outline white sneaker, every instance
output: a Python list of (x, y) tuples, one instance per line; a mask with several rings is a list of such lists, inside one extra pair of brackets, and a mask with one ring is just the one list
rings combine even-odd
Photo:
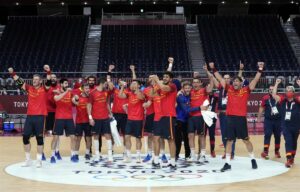
[(42, 166), (42, 160), (37, 160), (36, 163), (36, 168), (41, 168)]
[(100, 162), (101, 160), (101, 156), (100, 155), (96, 155), (93, 161), (96, 162)]
[(25, 160), (24, 165), (23, 163), (22, 167), (29, 167), (33, 164), (32, 163), (31, 159), (27, 160)]
[(141, 156), (137, 156), (136, 161), (136, 163), (141, 163), (142, 161)]
[(191, 157), (189, 157), (185, 160), (188, 162), (196, 162), (197, 161), (197, 157), (195, 156)]
[(205, 155), (204, 155), (200, 156), (200, 157), (198, 161), (201, 163), (208, 163), (208, 160), (207, 160)]
[(131, 163), (132, 160), (131, 157), (129, 157), (125, 156), (123, 162), (126, 163)]

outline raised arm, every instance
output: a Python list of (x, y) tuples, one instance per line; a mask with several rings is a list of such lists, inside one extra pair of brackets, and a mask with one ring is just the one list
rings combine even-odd
[(9, 68), (8, 71), (11, 76), (16, 83), (18, 87), (24, 90), (26, 90), (26, 84), (24, 80), (15, 73), (13, 68)]
[[(300, 79), (299, 77), (296, 81), (297, 84), (300, 89)], [(300, 96), (299, 96), (295, 99), (297, 99), (300, 104)]]
[(238, 73), (238, 77), (242, 78), (243, 79), (244, 79), (243, 74), (244, 68), (244, 64), (240, 61), (239, 69)]
[(206, 72), (207, 75), (209, 79), (210, 80), (209, 85), (206, 86), (206, 92), (210, 93), (211, 91), (212, 93), (214, 83), (214, 79), (215, 79), (213, 75), (209, 72), (206, 63), (203, 67), (203, 68)]
[(272, 93), (272, 97), (278, 102), (280, 102), (281, 98), (278, 94), (277, 96), (278, 85), (281, 83), (281, 79), (276, 79), (276, 80)]
[(262, 74), (264, 67), (264, 62), (258, 62), (258, 70), (253, 80), (250, 82), (249, 87), (250, 90), (254, 90)]
[(213, 70), (214, 75), (219, 82), (224, 89), (226, 87), (226, 83), (222, 76), (221, 75), (217, 70), (214, 63), (212, 62), (210, 62), (209, 65), (210, 69)]
[(111, 82), (112, 74), (113, 69), (114, 71), (115, 65), (109, 65), (108, 69), (107, 76), (106, 75), (107, 82)]
[(132, 74), (132, 80), (136, 80), (137, 78), (137, 76), (135, 70), (135, 66), (134, 65), (130, 65), (130, 69)]
[(168, 65), (167, 71), (172, 71), (174, 60), (174, 58), (173, 57), (169, 57), (168, 60), (169, 64)]
[(46, 73), (47, 73), (45, 87), (46, 90), (50, 89), (51, 85), (51, 70), (49, 66), (50, 65), (44, 65), (43, 68)]

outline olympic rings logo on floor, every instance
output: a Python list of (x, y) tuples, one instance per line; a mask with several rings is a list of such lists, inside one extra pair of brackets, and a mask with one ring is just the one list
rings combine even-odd
[(118, 174), (116, 175), (97, 175), (93, 177), (94, 179), (105, 180), (109, 180), (118, 181), (126, 179), (126, 180), (130, 179), (141, 180), (163, 181), (180, 181), (188, 179), (198, 179), (202, 177), (202, 175), (196, 174), (174, 174), (166, 175), (148, 174), (134, 175), (128, 176), (130, 175), (124, 175)]

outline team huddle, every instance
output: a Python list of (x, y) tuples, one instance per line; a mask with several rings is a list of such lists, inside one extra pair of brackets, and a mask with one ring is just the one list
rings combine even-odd
[[(232, 78), (228, 75), (221, 76), (213, 62), (203, 67), (210, 82), (206, 84), (196, 74), (191, 81), (181, 82), (173, 78), (172, 68), (174, 60), (169, 58), (169, 66), (161, 81), (157, 75), (149, 75), (146, 88), (142, 89), (141, 83), (136, 76), (134, 66), (129, 66), (133, 76), (130, 84), (119, 78), (116, 84), (112, 82), (114, 66), (110, 64), (106, 78), (99, 78), (96, 85), (96, 77), (90, 76), (84, 80), (77, 83), (75, 87), (71, 89), (68, 79), (61, 78), (58, 84), (55, 74), (52, 74), (49, 66), (45, 64), (44, 69), (48, 77), (43, 85), (41, 76), (37, 75), (33, 76), (32, 86), (27, 84), (9, 67), (9, 72), (19, 87), (27, 91), (28, 95), (28, 103), (27, 116), (23, 136), (23, 141), (26, 158), (24, 166), (31, 166), (32, 162), (30, 158), (30, 137), (36, 136), (37, 144), (37, 156), (36, 167), (42, 167), (42, 160), (46, 160), (43, 152), (44, 140), (44, 128), (52, 131), (53, 138), (51, 145), (52, 154), (49, 162), (54, 163), (62, 159), (59, 152), (59, 144), (60, 136), (65, 135), (70, 137), (71, 143), (71, 162), (79, 162), (79, 150), (82, 137), (84, 137), (86, 146), (84, 158), (95, 162), (106, 161), (110, 163), (114, 163), (114, 155), (113, 151), (114, 141), (112, 135), (111, 121), (117, 121), (117, 132), (123, 136), (124, 151), (123, 156), (125, 164), (134, 160), (138, 163), (152, 163), (153, 169), (160, 169), (162, 163), (167, 164), (171, 170), (176, 170), (176, 162), (179, 157), (182, 142), (184, 142), (185, 154), (185, 160), (191, 163), (209, 163), (206, 152), (206, 137), (207, 131), (210, 139), (210, 154), (212, 158), (216, 158), (215, 149), (215, 132), (218, 110), (223, 144), (225, 148), (223, 158), (227, 161), (221, 169), (222, 172), (231, 170), (231, 161), (235, 157), (235, 139), (242, 139), (246, 146), (251, 160), (251, 165), (254, 170), (258, 168), (253, 151), (253, 146), (248, 135), (247, 120), (247, 102), (250, 94), (255, 88), (264, 70), (264, 62), (258, 62), (258, 71), (250, 83), (244, 79), (240, 73), (237, 77)], [(271, 135), (275, 134), (275, 156), (281, 158), (279, 153), (281, 128), (286, 142), (287, 167), (292, 167), (295, 157), (299, 132), (300, 106), (300, 97), (295, 97), (295, 88), (289, 85), (286, 89), (286, 96), (277, 94), (277, 88), (281, 81), (277, 79), (275, 85), (270, 87), (270, 93), (264, 97), (259, 113), (259, 118), (265, 110), (265, 137), (264, 150), (261, 156), (267, 159)], [(143, 133), (147, 133), (147, 154), (143, 159), (141, 153)], [(101, 155), (102, 141), (102, 136), (106, 139), (107, 158), (103, 159)], [(136, 139), (136, 153), (133, 158), (131, 153), (132, 149), (131, 136)], [(165, 139), (169, 146), (170, 159), (165, 154)], [(197, 134), (199, 150), (195, 149), (195, 138)], [(75, 125), (73, 118), (73, 111), (74, 107), (76, 111)], [(218, 94), (212, 93), (215, 87), (219, 90)], [(240, 64), (240, 72), (245, 67)], [(92, 158), (92, 147), (95, 153)], [(300, 79), (296, 82), (300, 87)]]

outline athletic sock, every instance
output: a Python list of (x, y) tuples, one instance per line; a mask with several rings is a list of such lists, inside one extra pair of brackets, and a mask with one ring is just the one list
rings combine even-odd
[(226, 153), (226, 163), (230, 164), (230, 160), (231, 156), (230, 153)]
[(42, 159), (42, 154), (37, 153), (37, 160), (41, 161)]
[(95, 140), (94, 138), (93, 142), (94, 140), (94, 148), (96, 157), (99, 156), (100, 156), (99, 147), (99, 140)]
[(170, 162), (172, 166), (176, 166), (176, 163), (175, 158), (171, 158)]
[(154, 163), (157, 164), (159, 163), (159, 156), (154, 156)]
[(256, 159), (255, 158), (254, 152), (250, 152), (252, 153), (249, 153), (249, 157), (252, 159)]
[(26, 160), (30, 160), (30, 153), (29, 152), (25, 152), (25, 154)]

